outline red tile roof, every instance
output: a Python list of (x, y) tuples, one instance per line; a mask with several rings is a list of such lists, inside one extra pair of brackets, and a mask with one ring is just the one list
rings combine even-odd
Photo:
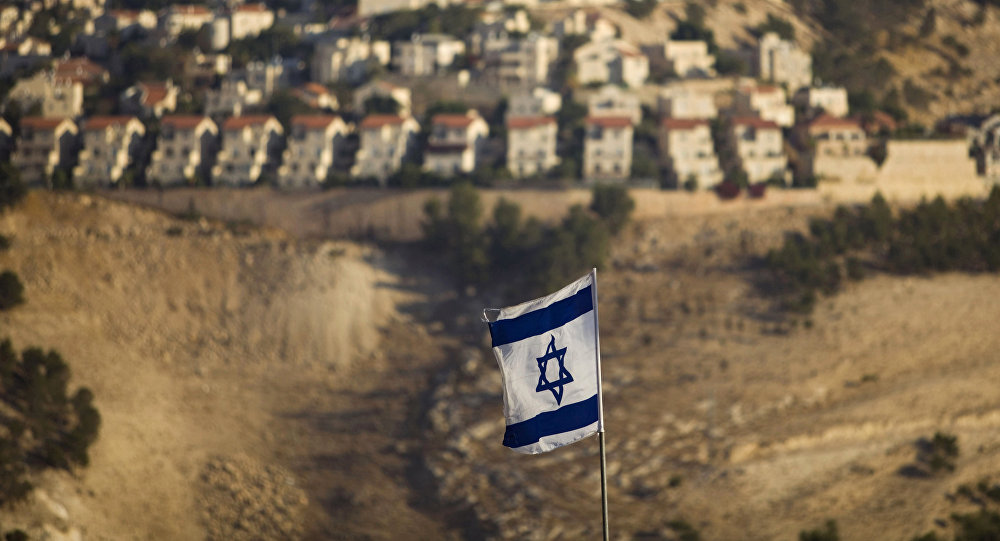
[(236, 9), (237, 12), (255, 12), (260, 13), (269, 11), (266, 6), (266, 5), (258, 3), (252, 4), (247, 4), (239, 6)]
[(318, 83), (314, 82), (307, 82), (302, 86), (302, 90), (309, 92), (316, 95), (326, 95), (330, 94), (329, 89), (322, 85)]
[(324, 129), (340, 118), (335, 115), (296, 115), (291, 118), (291, 126), (301, 126), (307, 129)]
[(756, 117), (733, 117), (729, 120), (733, 126), (743, 125), (744, 126), (748, 126), (760, 129), (781, 129), (776, 123)]
[(605, 128), (618, 128), (631, 127), (632, 123), (631, 119), (626, 116), (590, 116), (585, 119), (585, 123), (589, 125), (598, 125)]
[(84, 122), (84, 131), (90, 131), (103, 130), (114, 125), (123, 125), (134, 119), (137, 120), (137, 117), (124, 115), (110, 115), (108, 116), (94, 116), (87, 118)]
[(89, 85), (98, 82), (98, 80), (107, 77), (108, 73), (104, 68), (86, 58), (73, 58), (66, 60), (58, 61), (55, 66), (55, 78), (60, 79), (67, 79)]
[(397, 125), (401, 124), (406, 120), (404, 117), (395, 115), (369, 115), (363, 119), (360, 125), (361, 129), (374, 128), (379, 128), (388, 125)]
[(556, 122), (555, 118), (546, 116), (522, 116), (508, 118), (507, 125), (509, 129), (527, 129), (550, 124), (555, 124)]
[(704, 119), (674, 118), (664, 118), (661, 122), (662, 126), (668, 129), (675, 130), (689, 130), (696, 127), (709, 125), (708, 121)]
[(808, 124), (810, 130), (817, 128), (853, 128), (858, 130), (862, 130), (859, 122), (849, 119), (838, 118), (828, 114), (822, 114)]
[(168, 87), (163, 83), (138, 83), (143, 92), (143, 99), (142, 104), (145, 106), (154, 106), (168, 97)]
[(472, 124), (475, 117), (462, 114), (437, 114), (432, 117), (431, 123), (435, 125), (442, 125), (453, 128), (465, 128)]
[(165, 115), (161, 120), (161, 125), (166, 126), (170, 126), (178, 130), (193, 130), (207, 118), (207, 117), (195, 115)]
[(248, 116), (232, 117), (226, 119), (223, 125), (223, 129), (227, 131), (239, 130), (249, 126), (260, 125), (276, 118), (270, 115), (246, 115)]
[(170, 9), (178, 13), (188, 15), (209, 15), (211, 12), (203, 6), (199, 5), (175, 4)]
[(50, 130), (54, 129), (66, 120), (66, 118), (58, 117), (22, 117), (20, 120), (20, 126), (44, 130)]

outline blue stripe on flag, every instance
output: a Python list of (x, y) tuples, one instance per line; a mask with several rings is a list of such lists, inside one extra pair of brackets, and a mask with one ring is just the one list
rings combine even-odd
[(576, 430), (592, 424), (598, 421), (598, 397), (595, 393), (591, 398), (562, 407), (554, 411), (543, 412), (532, 418), (512, 425), (508, 425), (504, 434), (503, 445), (511, 448), (515, 448), (536, 443), (543, 437)]
[(493, 347), (515, 342), (544, 333), (562, 326), (593, 309), (593, 301), (591, 291), (592, 286), (588, 286), (572, 296), (559, 300), (544, 308), (523, 314), (515, 318), (495, 321), (489, 324)]

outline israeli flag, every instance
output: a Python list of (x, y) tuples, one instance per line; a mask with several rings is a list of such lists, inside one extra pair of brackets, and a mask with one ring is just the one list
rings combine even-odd
[(553, 294), (512, 307), (500, 309), (496, 319), (489, 323), (493, 350), (501, 368), (506, 426), (503, 444), (520, 453), (533, 454), (542, 453), (574, 442), (603, 430), (603, 420), (600, 384), (600, 368), (596, 302), (596, 270)]

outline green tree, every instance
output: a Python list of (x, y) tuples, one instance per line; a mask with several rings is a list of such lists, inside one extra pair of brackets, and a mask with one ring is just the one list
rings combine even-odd
[(0, 311), (4, 310), (8, 310), (24, 302), (24, 288), (17, 274), (8, 270), (4, 270), (0, 275)]
[(799, 537), (799, 541), (840, 541), (837, 525), (834, 520), (828, 520), (823, 527), (818, 529), (800, 532)]
[(613, 234), (617, 234), (628, 222), (635, 207), (635, 202), (623, 186), (617, 185), (597, 184), (592, 191), (592, 201), (590, 207), (606, 224), (609, 231)]
[(0, 212), (17, 204), (25, 197), (27, 190), (25, 186), (21, 181), (18, 169), (9, 162), (0, 164)]

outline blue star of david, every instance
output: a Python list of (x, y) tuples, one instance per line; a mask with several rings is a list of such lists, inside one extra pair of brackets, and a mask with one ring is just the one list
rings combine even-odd
[[(572, 376), (565, 367), (565, 356), (567, 348), (556, 349), (554, 335), (552, 335), (550, 342), (545, 353), (542, 357), (536, 358), (540, 373), (539, 380), (536, 388), (536, 392), (551, 391), (558, 405), (561, 404), (561, 400), (563, 396), (564, 386), (574, 381)], [(547, 363), (551, 360), (556, 360), (559, 368), (556, 381), (549, 382), (546, 373)]]

